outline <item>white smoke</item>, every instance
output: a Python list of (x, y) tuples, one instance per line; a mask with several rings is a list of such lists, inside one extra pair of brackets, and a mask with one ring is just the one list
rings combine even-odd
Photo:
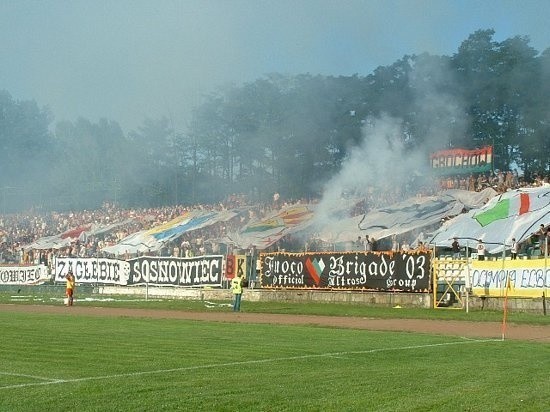
[(317, 227), (332, 223), (343, 215), (339, 212), (351, 207), (358, 200), (368, 197), (371, 206), (383, 207), (400, 200), (399, 196), (415, 195), (419, 190), (424, 190), (431, 175), (429, 160), (429, 153), (448, 147), (464, 136), (467, 125), (465, 111), (459, 99), (455, 96), (446, 92), (454, 82), (446, 60), (426, 55), (411, 63), (412, 70), (409, 76), (409, 88), (415, 98), (408, 109), (415, 114), (414, 135), (414, 145), (410, 138), (411, 126), (402, 119), (393, 117), (386, 114), (365, 119), (362, 131), (362, 143), (352, 150), (348, 158), (343, 163), (341, 171), (327, 183), (317, 211)]
[(352, 151), (349, 157), (343, 164), (341, 171), (326, 184), (323, 196), (318, 206), (317, 213), (321, 221), (326, 220), (343, 208), (347, 208), (350, 204), (368, 195), (372, 198), (387, 193), (402, 190), (405, 185), (410, 185), (411, 177), (424, 174), (428, 161), (426, 153), (412, 150), (406, 146), (406, 133), (403, 127), (403, 121), (388, 115), (383, 115), (378, 118), (367, 118), (362, 132), (363, 138), (362, 144)]

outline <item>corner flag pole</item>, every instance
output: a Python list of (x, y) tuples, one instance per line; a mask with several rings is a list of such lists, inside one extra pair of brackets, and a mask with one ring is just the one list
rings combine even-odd
[[(509, 273), (510, 272), (506, 271), (505, 290), (504, 305), (503, 312), (503, 316), (501, 332), (501, 340), (503, 341), (505, 340), (506, 326), (507, 314), (508, 292), (510, 288), (510, 282)], [(502, 267), (504, 271), (505, 263), (505, 242), (503, 242), (502, 263)]]
[(466, 266), (467, 270), (465, 282), (465, 289), (466, 313), (469, 313), (469, 302), (470, 286), (470, 266), (471, 264), (469, 254), (469, 241), (467, 241), (466, 244), (465, 256), (466, 258)]
[[(548, 240), (548, 235), (546, 235), (544, 241), (545, 239), (545, 245), (544, 266), (544, 273), (549, 273), (547, 272), (548, 268), (548, 259), (549, 255), (548, 250), (549, 245)], [(548, 286), (546, 286), (543, 291), (542, 295), (543, 305), (543, 312), (546, 317), (546, 299)]]

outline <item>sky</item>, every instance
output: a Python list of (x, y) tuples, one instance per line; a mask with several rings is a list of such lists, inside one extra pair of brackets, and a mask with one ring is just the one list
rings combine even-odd
[(480, 29), (495, 29), (494, 40), (499, 41), (518, 35), (530, 37), (530, 46), (541, 52), (550, 46), (550, 0), (224, 0), (0, 0), (0, 90), (7, 90), (15, 100), (34, 100), (42, 107), (49, 107), (55, 122), (83, 117), (94, 122), (104, 118), (119, 122), (125, 132), (138, 129), (146, 118), (170, 117), (176, 130), (184, 130), (191, 117), (192, 109), (200, 104), (206, 95), (228, 85), (241, 85), (271, 73), (294, 75), (306, 73), (338, 76), (369, 75), (376, 67), (390, 65), (407, 54), (452, 55), (469, 35)]

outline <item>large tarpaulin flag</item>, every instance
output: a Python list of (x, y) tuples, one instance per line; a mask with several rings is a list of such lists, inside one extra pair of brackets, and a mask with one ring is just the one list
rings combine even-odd
[(236, 246), (245, 249), (253, 246), (260, 250), (265, 249), (286, 235), (303, 230), (311, 224), (314, 213), (314, 205), (304, 204), (298, 204), (284, 208), (270, 216), (260, 220), (254, 221), (248, 224), (238, 232), (230, 233), (228, 237)]
[(232, 210), (216, 211), (201, 210), (195, 209), (186, 212), (170, 221), (147, 230), (140, 231), (132, 234), (121, 240), (118, 244), (106, 247), (101, 250), (105, 252), (114, 255), (132, 254), (157, 251), (167, 242), (175, 240), (184, 233), (203, 228), (219, 222), (225, 222), (236, 216), (237, 212)]
[(134, 219), (127, 219), (123, 221), (114, 223), (108, 225), (91, 223), (68, 230), (60, 234), (41, 238), (26, 246), (24, 248), (28, 250), (36, 250), (59, 249), (69, 246), (74, 242), (78, 240), (84, 243), (89, 236), (96, 236), (103, 233), (108, 233), (118, 228), (131, 223)]
[(507, 219), (515, 215), (520, 216), (530, 212), (530, 207), (531, 205), (529, 193), (519, 193), (511, 197), (505, 198), (501, 196), (497, 199), (496, 203), (486, 210), (475, 213), (474, 217), (481, 226), (486, 226), (498, 220)]
[(502, 243), (510, 246), (512, 237), (521, 242), (529, 238), (538, 228), (540, 224), (546, 225), (550, 223), (550, 185), (536, 188), (524, 188), (510, 191), (492, 198), (482, 207), (470, 211), (446, 222), (439, 230), (434, 233), (429, 243), (438, 246), (450, 246), (454, 237), (466, 239), (482, 239), (487, 246), (489, 253), (496, 253), (502, 251)]

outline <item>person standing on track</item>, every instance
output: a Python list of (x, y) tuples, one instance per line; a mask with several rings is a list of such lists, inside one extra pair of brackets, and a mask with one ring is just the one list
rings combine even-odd
[(237, 273), (231, 281), (231, 287), (233, 294), (234, 297), (233, 302), (233, 311), (240, 311), (240, 307), (243, 289), (242, 282), (241, 274)]
[(66, 276), (66, 299), (67, 297), (66, 305), (69, 306), (73, 306), (74, 293), (75, 289), (75, 278), (72, 272), (72, 270), (69, 270)]

